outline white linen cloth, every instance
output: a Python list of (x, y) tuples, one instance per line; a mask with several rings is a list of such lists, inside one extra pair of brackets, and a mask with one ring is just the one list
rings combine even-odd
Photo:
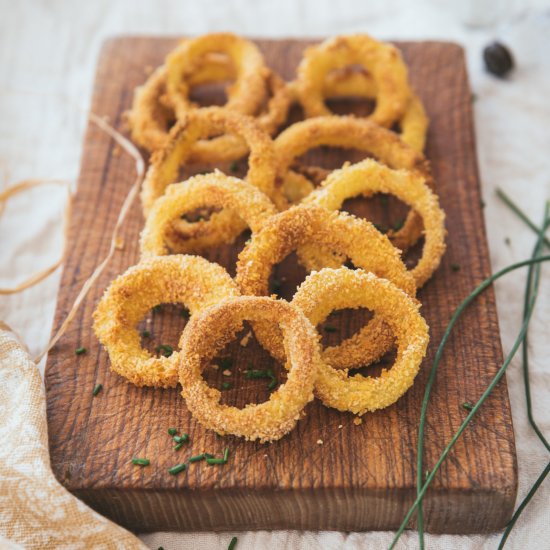
[[(514, 198), (534, 221), (540, 222), (544, 201), (550, 197), (550, 15), (547, 3), (538, 0), (512, 6), (507, 1), (494, 3), (501, 23), (491, 28), (473, 29), (463, 25), (452, 0), (395, 1), (327, 0), (224, 0), (163, 0), (155, 2), (123, 0), (72, 1), (68, 0), (0, 1), (0, 188), (18, 180), (35, 177), (77, 178), (85, 114), (69, 104), (66, 97), (85, 108), (89, 103), (98, 51), (104, 38), (118, 34), (188, 35), (228, 29), (246, 36), (279, 37), (320, 37), (352, 32), (367, 32), (381, 39), (441, 39), (459, 42), (467, 49), (471, 85), (476, 96), (475, 111), (479, 160), (493, 270), (529, 256), (535, 237), (493, 194), (498, 185)], [(47, 188), (14, 198), (0, 219), (0, 286), (14, 286), (32, 273), (52, 263), (60, 253), (64, 191)], [(234, 534), (239, 537), (238, 550), (257, 548), (322, 549), (386, 548), (392, 533), (275, 532), (247, 533), (162, 533), (143, 535), (142, 540), (152, 548), (225, 548)], [(43, 349), (50, 335), (59, 281), (58, 272), (43, 283), (18, 295), (0, 298), (0, 317), (19, 333), (34, 355)], [(550, 309), (550, 291), (544, 279), (530, 334), (532, 353), (531, 375), (535, 413), (543, 433), (550, 433), (550, 340), (546, 332)], [(523, 497), (548, 460), (548, 455), (527, 424), (519, 357), (511, 365), (507, 375), (512, 404), (520, 473), (519, 498)], [(522, 516), (506, 546), (522, 550), (550, 545), (550, 483), (548, 479)], [(508, 276), (496, 285), (503, 349), (507, 353), (520, 326), (524, 272)], [(481, 58), (482, 46), (497, 37), (511, 45), (518, 67), (510, 79), (502, 81), (484, 73)], [(496, 549), (500, 534), (465, 536), (426, 536), (429, 549)], [(416, 532), (403, 534), (399, 548), (416, 548)]]

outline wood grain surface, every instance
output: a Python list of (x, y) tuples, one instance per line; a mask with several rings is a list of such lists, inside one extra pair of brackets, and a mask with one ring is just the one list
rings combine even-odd
[[(442, 204), (447, 213), (448, 248), (440, 269), (419, 294), (432, 336), (428, 356), (413, 387), (395, 406), (364, 416), (362, 424), (355, 425), (353, 416), (325, 408), (318, 401), (309, 404), (306, 416), (291, 434), (272, 444), (252, 443), (206, 431), (190, 417), (177, 390), (137, 389), (109, 370), (109, 359), (93, 334), (91, 314), (108, 283), (138, 260), (138, 236), (144, 222), (137, 202), (124, 226), (124, 244), (88, 296), (66, 335), (49, 354), (46, 372), (47, 406), (52, 467), (58, 479), (71, 491), (100, 512), (133, 530), (246, 530), (279, 528), (348, 531), (396, 528), (414, 499), (417, 437), (420, 406), (429, 369), (440, 337), (458, 303), (490, 272), (477, 170), (470, 93), (462, 48), (447, 42), (399, 43), (410, 69), (411, 82), (424, 102), (431, 121), (426, 152), (432, 166)], [(511, 515), (517, 491), (517, 469), (512, 422), (506, 385), (503, 379), (449, 455), (425, 499), (426, 524), (430, 532), (465, 533), (490, 531), (502, 528)], [(63, 270), (54, 330), (61, 324), (84, 281), (107, 252), (118, 211), (135, 177), (133, 162), (106, 135), (91, 125), (86, 132), (77, 196), (70, 231), (69, 254)], [(432, 396), (426, 431), (425, 468), (429, 470), (467, 413), (462, 404), (476, 401), (500, 365), (502, 354), (494, 295), (490, 288), (466, 313), (449, 341)], [(130, 106), (134, 87), (144, 81), (148, 69), (159, 64), (176, 42), (175, 38), (123, 37), (107, 41), (99, 59), (92, 110), (124, 131), (123, 112)], [(265, 380), (245, 381), (242, 371), (252, 362), (257, 369), (272, 365), (272, 360), (252, 341), (246, 348), (237, 342), (225, 351), (233, 360), (232, 376), (210, 368), (205, 376), (213, 386), (229, 380), (234, 388), (224, 393), (225, 402), (235, 404), (265, 400), (269, 394)], [(160, 343), (175, 345), (186, 321), (175, 306), (164, 306), (142, 323), (153, 336), (142, 343), (152, 349)], [(260, 41), (267, 63), (287, 79), (292, 79), (306, 41)], [(348, 209), (368, 215), (387, 228), (402, 216), (400, 206), (374, 198), (367, 204), (353, 200)], [(343, 311), (328, 319), (339, 331), (322, 333), (324, 342), (333, 344), (357, 330), (368, 317), (364, 312)], [(197, 463), (178, 476), (169, 476), (167, 468), (205, 451), (220, 455), (226, 446), (231, 450), (229, 464), (220, 467)], [(282, 283), (281, 296), (288, 298), (305, 275), (292, 257), (278, 266), (274, 276)], [(333, 166), (358, 158), (341, 150), (315, 150), (306, 160)], [(233, 247), (222, 247), (209, 256), (234, 272), (235, 258), (247, 237), (246, 233)], [(189, 444), (176, 452), (167, 430), (172, 425), (191, 435)], [(151, 465), (141, 469), (130, 462), (134, 456), (150, 458)], [(338, 104), (334, 108), (361, 112), (365, 104)], [(91, 390), (100, 382), (104, 389), (94, 398)], [(89, 351), (76, 357), (75, 349), (82, 346)], [(282, 380), (281, 367), (273, 365)], [(213, 91), (202, 89), (203, 98)]]

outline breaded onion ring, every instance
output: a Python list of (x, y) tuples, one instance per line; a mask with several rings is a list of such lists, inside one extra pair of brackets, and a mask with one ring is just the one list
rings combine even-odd
[[(411, 272), (418, 288), (422, 287), (437, 268), (445, 249), (445, 237), (446, 233), (444, 225), (445, 215), (439, 205), (438, 197), (426, 186), (423, 177), (416, 173), (401, 170), (397, 171), (382, 165), (371, 159), (368, 159), (344, 169), (333, 171), (321, 186), (304, 199), (304, 204), (316, 204), (330, 210), (339, 210), (346, 199), (361, 195), (368, 196), (377, 193), (391, 194), (410, 206), (423, 220), (425, 241), (422, 256)], [(327, 266), (332, 257), (330, 253), (322, 254), (318, 247), (302, 247), (300, 259), (310, 271)]]
[[(316, 245), (349, 258), (356, 267), (365, 269), (392, 281), (413, 297), (416, 290), (414, 280), (401, 260), (399, 251), (393, 247), (387, 237), (378, 232), (371, 223), (342, 212), (332, 212), (314, 205), (299, 205), (280, 213), (266, 221), (261, 231), (255, 233), (240, 254), (237, 266), (236, 280), (242, 295), (265, 295), (269, 293), (269, 278), (273, 267), (294, 251), (305, 245)], [(393, 335), (385, 323), (379, 318), (374, 317), (362, 330), (336, 347), (334, 367), (345, 368), (368, 364), (380, 358), (393, 343)], [(257, 323), (253, 326), (258, 340), (277, 360), (282, 361), (284, 356), (279, 333), (267, 324)]]
[(429, 339), (428, 326), (419, 312), (419, 307), (406, 293), (390, 282), (360, 269), (326, 269), (311, 274), (299, 288), (291, 303), (300, 308), (314, 325), (321, 323), (333, 309), (365, 307), (372, 310), (388, 324), (396, 338), (397, 357), (392, 369), (384, 369), (379, 377), (366, 377), (359, 374), (350, 377), (346, 371), (334, 369), (324, 355), (315, 386), (315, 394), (327, 406), (361, 415), (368, 411), (373, 411), (392, 405), (411, 387), (425, 355)]
[[(231, 243), (247, 226), (254, 232), (259, 231), (266, 219), (277, 213), (277, 209), (267, 196), (253, 186), (237, 178), (228, 176), (219, 172), (195, 176), (182, 183), (173, 184), (167, 187), (166, 193), (155, 202), (148, 216), (140, 238), (140, 248), (142, 258), (169, 254), (170, 252), (183, 253), (200, 253), (221, 243)], [(176, 228), (181, 228), (182, 215), (202, 208), (216, 208), (230, 210), (231, 216), (224, 217), (219, 224), (209, 230), (207, 222), (199, 221), (188, 225), (194, 229), (194, 233), (186, 232), (188, 238), (182, 239)]]
[[(177, 116), (164, 100), (165, 93), (166, 69), (163, 65), (153, 72), (145, 84), (136, 88), (131, 110), (126, 114), (131, 131), (132, 140), (149, 151), (152, 152), (165, 146), (168, 139), (169, 131)], [(285, 122), (293, 98), (287, 84), (272, 69), (264, 68), (262, 72), (266, 89), (266, 97), (262, 106), (254, 115), (259, 127), (271, 135)], [(188, 161), (194, 164), (206, 164), (216, 162), (232, 161), (241, 158), (247, 154), (249, 150), (245, 142), (234, 135), (227, 134), (207, 140), (200, 140), (193, 146)], [(223, 81), (234, 78), (234, 71), (227, 59), (216, 57), (211, 53), (205, 60), (204, 65), (189, 77), (190, 86), (212, 82)]]
[[(368, 73), (344, 70), (331, 71), (326, 77), (323, 88), (323, 93), (326, 99), (349, 97), (358, 97), (372, 99), (376, 98), (376, 85)], [(423, 104), (417, 95), (411, 89), (411, 96), (404, 114), (396, 121), (400, 130), (399, 134), (403, 142), (420, 152), (424, 150), (429, 123)]]
[(130, 268), (112, 282), (100, 301), (93, 315), (95, 333), (108, 352), (113, 370), (138, 386), (175, 387), (178, 380), (178, 353), (174, 352), (170, 357), (156, 357), (141, 347), (140, 334), (135, 327), (153, 306), (165, 303), (179, 303), (188, 308), (192, 316), (225, 299), (240, 295), (230, 275), (220, 266), (196, 256), (165, 256), (146, 260)]
[[(266, 68), (261, 72), (264, 76), (267, 89), (266, 99), (265, 103), (258, 112), (253, 113), (254, 118), (260, 128), (270, 135), (274, 134), (285, 121), (292, 101), (292, 97), (286, 83), (272, 70)], [(208, 140), (200, 140), (193, 147), (189, 159), (191, 163), (203, 164), (232, 161), (243, 157), (249, 152), (249, 148), (243, 140), (231, 134), (227, 134)]]
[[(312, 149), (323, 145), (361, 150), (368, 153), (391, 168), (410, 170), (421, 174), (431, 187), (433, 185), (428, 161), (422, 154), (404, 143), (395, 133), (376, 124), (369, 120), (348, 116), (328, 116), (308, 119), (292, 125), (281, 133), (274, 142), (277, 161), (277, 178), (283, 182), (283, 192), (287, 199), (293, 194), (287, 187), (297, 180), (296, 176), (289, 180), (287, 175), (290, 167), (297, 157)], [(422, 229), (421, 218), (411, 211), (407, 217), (403, 227), (395, 233), (389, 231), (388, 235), (396, 247), (404, 250), (413, 245), (421, 235)]]
[[(303, 413), (304, 406), (313, 399), (313, 387), (320, 362), (318, 336), (301, 311), (284, 301), (263, 297), (242, 297), (226, 301), (209, 309), (189, 322), (181, 337), (179, 379), (182, 386), (182, 394), (191, 413), (202, 425), (221, 434), (232, 434), (250, 440), (258, 439), (262, 442), (278, 440), (292, 429)], [(207, 385), (201, 375), (202, 368), (228, 343), (233, 339), (245, 320), (260, 321), (279, 326), (287, 353), (287, 365), (289, 370), (286, 382), (263, 403), (246, 405), (243, 409), (220, 404), (221, 391)]]
[(297, 71), (297, 91), (307, 117), (325, 116), (332, 114), (324, 103), (323, 88), (326, 76), (332, 70), (354, 65), (360, 65), (371, 74), (376, 87), (376, 106), (369, 118), (375, 123), (388, 127), (401, 118), (406, 110), (411, 94), (408, 82), (407, 68), (401, 57), (400, 52), (392, 45), (379, 42), (364, 34), (338, 36), (327, 40), (306, 50)]
[(193, 105), (189, 99), (189, 76), (199, 68), (205, 55), (209, 53), (222, 53), (228, 56), (235, 69), (235, 81), (232, 86), (232, 91), (224, 108), (233, 111), (244, 114), (252, 114), (257, 110), (263, 101), (265, 90), (262, 71), (265, 66), (263, 56), (255, 44), (231, 33), (211, 33), (183, 42), (166, 57), (166, 90), (169, 101), (177, 116), (178, 120), (182, 120)]
[[(155, 200), (162, 195), (169, 184), (177, 181), (180, 166), (186, 162), (191, 147), (197, 140), (218, 134), (228, 132), (243, 138), (250, 147), (249, 168), (246, 180), (271, 197), (279, 196), (274, 187), (275, 175), (275, 164), (273, 144), (269, 136), (258, 127), (252, 118), (221, 109), (212, 107), (198, 110), (190, 111), (183, 122), (178, 122), (170, 132), (170, 140), (164, 148), (154, 153), (142, 187), (141, 197), (144, 215), (147, 216)], [(208, 228), (215, 232), (217, 227), (223, 228), (231, 223), (232, 214), (228, 211), (213, 213), (208, 222), (204, 222), (204, 229)]]

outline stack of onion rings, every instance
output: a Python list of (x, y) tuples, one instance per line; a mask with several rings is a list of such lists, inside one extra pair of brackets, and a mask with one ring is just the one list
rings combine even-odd
[[(294, 124), (281, 133), (274, 142), (277, 161), (278, 178), (282, 183), (283, 192), (287, 199), (307, 196), (313, 189), (312, 184), (303, 176), (291, 170), (291, 165), (299, 156), (312, 149), (321, 145), (355, 149), (367, 152), (391, 168), (404, 169), (420, 173), (432, 187), (432, 180), (428, 162), (423, 155), (406, 144), (394, 133), (370, 121), (350, 116), (330, 116), (313, 118)], [(417, 214), (410, 212), (403, 226), (399, 231), (388, 233), (392, 241), (400, 250), (405, 250), (416, 243), (422, 232), (421, 220)]]
[[(422, 156), (429, 122), (421, 102), (409, 85), (406, 67), (397, 49), (365, 35), (339, 36), (306, 50), (295, 81), (289, 85), (268, 67), (256, 45), (230, 33), (218, 33), (182, 41), (136, 92), (128, 119), (134, 141), (153, 153), (141, 193), (145, 224), (140, 239), (141, 261), (110, 284), (94, 313), (94, 330), (109, 354), (113, 370), (139, 386), (174, 387), (180, 381), (187, 408), (201, 424), (221, 434), (233, 434), (250, 440), (273, 441), (291, 431), (314, 394), (327, 406), (361, 415), (393, 404), (412, 384), (426, 351), (429, 332), (414, 295), (438, 267), (445, 248), (444, 214), (435, 195), (428, 161)], [(239, 409), (220, 404), (220, 392), (202, 380), (201, 371), (243, 327), (243, 321), (250, 321), (260, 344), (289, 369), (287, 381), (264, 403)], [(180, 350), (167, 357), (155, 357), (141, 347), (137, 325), (151, 307), (161, 303), (181, 303), (189, 309), (191, 317), (180, 339)], [(401, 230), (383, 235), (372, 223), (339, 211), (346, 199), (360, 195), (368, 198), (377, 193), (392, 194), (412, 208)], [(361, 330), (338, 345), (321, 348), (315, 326), (324, 321), (332, 310), (369, 308), (375, 315)], [(295, 250), (300, 262), (310, 273), (289, 303), (267, 296), (272, 268)], [(298, 157), (321, 145), (360, 150), (375, 158), (332, 171), (297, 164)], [(188, 253), (202, 254), (221, 244), (232, 243), (247, 226), (252, 234), (239, 256), (235, 280), (220, 266)], [(323, 102), (338, 97), (368, 98), (376, 103), (369, 117), (334, 116)], [(226, 103), (219, 107), (201, 107), (190, 99), (192, 86), (228, 82)], [(398, 347), (394, 366), (379, 377), (348, 376), (348, 369), (366, 366), (382, 357), (394, 344)], [(244, 181), (219, 172), (220, 164), (248, 156), (248, 172)], [(423, 257), (409, 272), (400, 254), (424, 235)], [(292, 102), (300, 102), (307, 119), (287, 127), (273, 142), (271, 138), (285, 122)], [(208, 165), (211, 171), (178, 183), (180, 170), (190, 164)], [(191, 220), (211, 211), (209, 219)], [(355, 269), (341, 266), (349, 261)]]
[[(413, 297), (416, 291), (414, 280), (401, 260), (399, 253), (385, 236), (380, 233), (368, 222), (343, 213), (332, 212), (314, 205), (300, 205), (281, 213), (267, 221), (259, 232), (254, 234), (239, 256), (237, 267), (236, 281), (242, 295), (265, 295), (269, 293), (269, 278), (274, 265), (280, 262), (293, 251), (298, 250), (305, 245), (315, 245), (349, 258), (357, 268), (362, 268), (392, 281)], [(337, 357), (336, 362), (342, 368), (348, 368), (363, 364), (368, 364), (380, 358), (393, 343), (393, 336), (385, 324), (375, 317), (357, 334), (341, 343), (333, 353)], [(259, 342), (279, 361), (283, 361), (284, 351), (280, 345), (280, 336), (267, 323), (255, 323), (254, 328)]]

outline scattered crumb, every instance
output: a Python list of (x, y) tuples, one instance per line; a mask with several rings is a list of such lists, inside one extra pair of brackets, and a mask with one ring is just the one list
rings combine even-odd
[(227, 369), (222, 372), (222, 374), (225, 376), (230, 376), (232, 375), (232, 371), (228, 369)]
[(360, 425), (364, 422), (363, 421), (361, 418), (357, 417), (353, 420), (353, 423), (356, 425)]
[(319, 445), (323, 445), (323, 443), (324, 443), (322, 439), (318, 439), (320, 440), (317, 440), (317, 444)]
[(240, 344), (242, 347), (246, 347), (248, 344), (251, 337), (251, 331), (250, 331), (241, 339)]
[(211, 367), (216, 370), (220, 369), (219, 368), (219, 365), (215, 364), (211, 364)]
[(123, 250), (125, 246), (124, 240), (120, 237), (117, 237), (115, 240), (115, 249), (119, 250)]
[(266, 454), (262, 455), (264, 456), (264, 459), (268, 458), (268, 455)]
[(339, 426), (338, 424), (338, 429), (342, 429), (343, 427), (343, 426), (341, 423)]
[(147, 318), (146, 321), (147, 324), (151, 324), (152, 320), (151, 318)]

